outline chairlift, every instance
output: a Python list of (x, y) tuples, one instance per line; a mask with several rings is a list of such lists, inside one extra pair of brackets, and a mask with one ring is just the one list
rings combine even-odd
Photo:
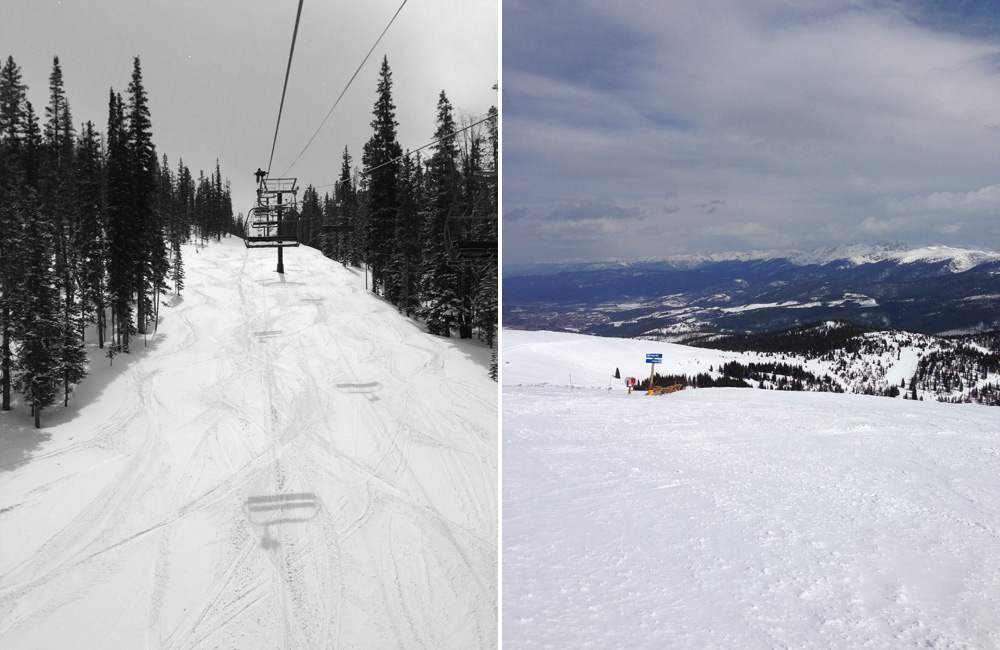
[(274, 248), (295, 247), (299, 245), (298, 230), (298, 220), (287, 216), (289, 211), (296, 207), (295, 197), (297, 190), (295, 178), (269, 178), (259, 169), (256, 175), (258, 180), (257, 203), (252, 207), (244, 224), (243, 238), (246, 248)]
[(323, 223), (320, 228), (323, 233), (349, 232), (354, 230), (354, 226), (346, 221), (341, 222)]
[(491, 220), (495, 221), (495, 215), (483, 216), (464, 215), (449, 217), (446, 222), (445, 237), (445, 244), (450, 265), (460, 267), (475, 267), (497, 258), (497, 242), (495, 238), (487, 239), (477, 234), (476, 224)]

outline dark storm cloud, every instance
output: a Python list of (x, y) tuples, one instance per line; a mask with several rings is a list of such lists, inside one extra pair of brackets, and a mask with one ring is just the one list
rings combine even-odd
[(713, 200), (706, 203), (698, 204), (695, 207), (701, 210), (702, 214), (709, 215), (714, 214), (718, 208), (725, 205), (725, 200)]

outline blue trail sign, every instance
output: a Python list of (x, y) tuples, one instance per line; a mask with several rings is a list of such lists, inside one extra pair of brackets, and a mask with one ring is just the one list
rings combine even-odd
[(648, 395), (653, 395), (653, 387), (655, 364), (662, 363), (662, 353), (646, 353), (646, 363), (651, 364), (651, 368)]

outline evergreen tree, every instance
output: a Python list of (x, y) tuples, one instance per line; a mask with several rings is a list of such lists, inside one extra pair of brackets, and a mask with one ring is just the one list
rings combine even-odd
[(321, 208), (322, 214), (321, 220), (322, 224), (320, 239), (320, 249), (324, 256), (331, 259), (340, 259), (337, 255), (335, 248), (339, 240), (338, 219), (339, 217), (335, 200), (328, 193), (324, 195)]
[(20, 151), (25, 184), (32, 189), (38, 191), (40, 187), (44, 152), (44, 146), (37, 118), (31, 102), (25, 100), (25, 116), (24, 123), (25, 127), (23, 145)]
[(155, 199), (158, 186), (158, 161), (152, 138), (148, 101), (142, 82), (140, 59), (135, 56), (132, 78), (128, 88), (129, 99), (127, 110), (127, 148), (129, 167), (129, 193), (132, 217), (136, 222), (135, 232), (137, 236), (134, 243), (137, 248), (133, 270), (133, 287), (137, 297), (137, 331), (141, 334), (145, 333), (148, 321), (152, 317), (153, 303), (164, 281), (168, 268), (166, 249), (159, 217), (155, 209)]
[(182, 159), (180, 160), (176, 177), (177, 188), (176, 193), (177, 216), (175, 220), (175, 227), (171, 232), (171, 242), (176, 249), (180, 244), (189, 240), (191, 228), (194, 223), (195, 184), (190, 171), (184, 164)]
[(75, 188), (74, 177), (76, 166), (74, 156), (75, 135), (64, 90), (61, 68), (56, 56), (50, 78), (50, 101), (45, 110), (46, 120), (43, 132), (46, 162), (42, 182), (43, 194), (42, 209), (53, 228), (55, 260), (55, 272), (62, 295), (61, 340), (58, 358), (60, 374), (63, 380), (64, 405), (68, 405), (70, 388), (81, 381), (86, 374), (87, 359), (82, 340), (82, 324), (77, 303), (78, 246), (77, 235), (79, 222), (74, 205)]
[(84, 126), (77, 148), (76, 201), (76, 209), (79, 216), (79, 228), (77, 240), (79, 264), (80, 309), (84, 324), (91, 323), (96, 325), (99, 348), (103, 349), (106, 325), (105, 320), (106, 301), (105, 270), (107, 253), (106, 228), (103, 195), (103, 163), (99, 140), (92, 123), (88, 121)]
[[(489, 214), (491, 210), (490, 185), (484, 178), (483, 157), (483, 139), (481, 133), (469, 127), (463, 131), (462, 145), (460, 154), (463, 178), (462, 225), (453, 232), (454, 237), (476, 241), (496, 240), (495, 233), (489, 231), (490, 223)], [(489, 279), (484, 283), (483, 276), (488, 270), (489, 263), (474, 265), (467, 261), (459, 267), (459, 290), (462, 307), (459, 319), (460, 338), (472, 338), (474, 323), (480, 322), (477, 308), (481, 306), (489, 307), (491, 295), (480, 295), (483, 291), (490, 292), (491, 283)], [(480, 326), (480, 339), (484, 338), (484, 328)]]
[(20, 68), (9, 55), (0, 73), (0, 143), (4, 146), (5, 154), (10, 155), (17, 152), (18, 146), (24, 132), (25, 108), (27, 86), (23, 84)]
[(0, 347), (0, 409), (10, 411), (13, 368), (14, 321), (16, 315), (13, 294), (19, 280), (20, 268), (15, 258), (21, 247), (16, 235), (19, 229), (19, 218), (12, 203), (22, 190), (25, 177), (21, 160), (23, 135), (25, 130), (26, 86), (22, 83), (21, 70), (9, 56), (0, 73), (0, 252)]
[[(475, 218), (473, 236), (480, 241), (496, 242), (498, 238), (498, 213), (499, 201), (497, 181), (498, 149), (497, 111), (495, 107), (490, 109), (489, 149), (490, 159), (471, 165), (472, 176), (486, 177), (475, 188), (475, 193), (470, 209)], [(494, 255), (484, 262), (478, 270), (478, 279), (472, 302), (474, 316), (473, 323), (479, 334), (479, 338), (494, 347), (499, 320), (498, 301), (498, 261)]]
[(352, 159), (345, 145), (342, 158), (341, 174), (335, 185), (335, 201), (338, 223), (349, 229), (338, 231), (336, 238), (335, 252), (335, 259), (339, 259), (344, 265), (358, 266), (362, 263), (363, 255), (365, 234), (359, 219), (358, 193), (355, 180), (352, 175)]
[(396, 137), (395, 106), (392, 101), (392, 81), (387, 56), (382, 63), (377, 91), (378, 97), (373, 110), (374, 119), (371, 123), (374, 133), (364, 147), (363, 164), (368, 171), (367, 194), (366, 262), (372, 267), (372, 291), (378, 293), (380, 288), (384, 289), (389, 261), (392, 256), (397, 206), (397, 181), (399, 165), (398, 158), (403, 154)]
[[(414, 164), (408, 155), (403, 160), (399, 188), (399, 203), (396, 224), (394, 251), (391, 263), (391, 276), (389, 284), (393, 293), (385, 296), (392, 301), (402, 313), (408, 316), (415, 314), (419, 308), (420, 218), (419, 200), (421, 195), (420, 178), (415, 172)], [(420, 168), (419, 158), (415, 167)]]
[(183, 263), (181, 251), (179, 244), (174, 249), (172, 271), (171, 278), (174, 284), (174, 290), (176, 295), (180, 295), (181, 291), (184, 287), (184, 276)]
[(14, 387), (32, 407), (36, 428), (40, 427), (41, 411), (55, 402), (62, 374), (60, 359), (62, 334), (60, 297), (53, 268), (53, 240), (52, 225), (41, 212), (35, 192), (31, 189), (16, 200), (20, 220), (24, 229), (23, 248), (20, 255), (21, 269), (21, 282), (16, 294), (19, 318), (17, 337), (20, 342), (19, 353), (14, 370)]
[(129, 167), (127, 134), (125, 128), (124, 106), (121, 96), (112, 90), (110, 94), (107, 137), (106, 190), (107, 243), (107, 286), (111, 304), (112, 322), (112, 342), (107, 355), (112, 359), (117, 352), (129, 352), (131, 338), (136, 332), (132, 309), (130, 304), (137, 261), (134, 242), (138, 239), (135, 232), (135, 221), (131, 217)]
[(429, 333), (448, 337), (462, 310), (461, 298), (458, 291), (458, 273), (450, 264), (445, 242), (445, 234), (449, 218), (452, 214), (458, 201), (461, 180), (457, 164), (458, 152), (454, 137), (455, 125), (450, 104), (443, 90), (439, 96), (437, 122), (434, 138), (437, 142), (427, 165), (426, 177), (428, 206), (424, 223), (423, 238), (423, 255), (422, 292), (423, 306), (421, 314), (425, 319)]
[(320, 226), (322, 219), (322, 211), (320, 206), (318, 194), (313, 186), (309, 184), (303, 193), (301, 207), (299, 214), (300, 239), (303, 244), (319, 248), (321, 243), (320, 238)]

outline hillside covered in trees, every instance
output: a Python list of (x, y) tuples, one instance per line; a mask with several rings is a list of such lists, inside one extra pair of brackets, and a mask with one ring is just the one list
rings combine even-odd
[(712, 382), (737, 380), (748, 386), (786, 390), (845, 392), (903, 398), (1000, 405), (1000, 331), (944, 336), (894, 330), (881, 330), (844, 321), (826, 321), (758, 334), (718, 334), (695, 336), (686, 345), (760, 355), (759, 363), (727, 363), (715, 369), (716, 374), (702, 378), (684, 377), (675, 380), (688, 385), (706, 387), (720, 384)]

